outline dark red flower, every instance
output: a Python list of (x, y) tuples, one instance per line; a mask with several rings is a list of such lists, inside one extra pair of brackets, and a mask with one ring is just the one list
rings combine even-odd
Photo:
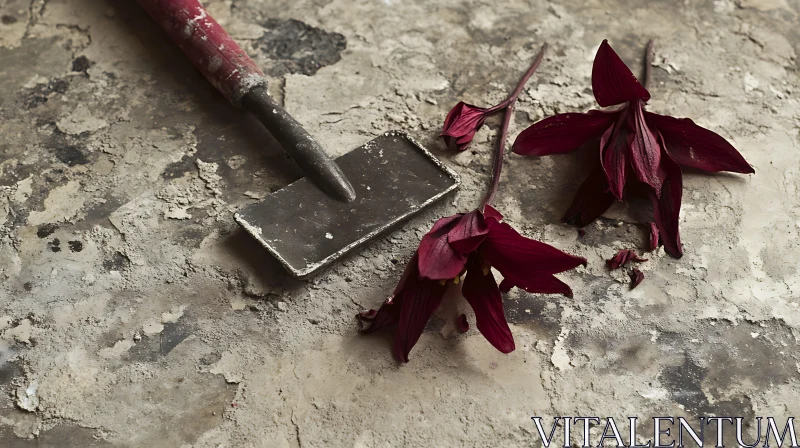
[[(515, 347), (512, 335), (505, 318), (501, 292), (507, 292), (515, 286), (532, 293), (559, 294), (571, 297), (573, 293), (569, 287), (553, 275), (586, 263), (585, 259), (567, 254), (546, 244), (522, 236), (506, 223), (501, 223), (502, 215), (490, 206), (486, 205), (483, 212), (477, 210), (440, 219), (423, 238), (418, 249), (408, 264), (403, 275), (394, 292), (379, 309), (362, 312), (358, 317), (371, 324), (363, 332), (370, 333), (388, 326), (396, 326), (393, 353), (399, 360), (407, 362), (409, 352), (420, 337), (425, 326), (441, 302), (449, 282), (459, 283), (464, 275), (462, 294), (474, 311), (477, 328), (492, 345), (503, 353), (510, 353)], [(503, 279), (498, 286), (490, 268), (501, 272)]]
[(606, 260), (607, 266), (612, 270), (622, 267), (630, 261), (643, 262), (647, 261), (647, 259), (640, 258), (634, 251), (627, 249), (620, 250), (610, 259)]
[(629, 276), (631, 280), (631, 284), (630, 289), (633, 289), (637, 287), (644, 279), (644, 275), (638, 268), (634, 268), (629, 272)]
[(579, 226), (585, 226), (601, 215), (615, 200), (622, 200), (625, 186), (633, 183), (644, 184), (654, 206), (654, 222), (666, 251), (675, 258), (682, 255), (678, 224), (682, 190), (682, 166), (714, 172), (719, 171), (750, 173), (755, 172), (737, 150), (722, 137), (711, 131), (697, 125), (689, 119), (679, 119), (644, 111), (645, 105), (651, 95), (604, 39), (595, 57), (592, 73), (592, 87), (596, 101), (601, 107), (622, 106), (612, 110), (560, 114), (541, 120), (522, 132), (515, 141), (513, 149), (518, 154), (539, 156), (570, 152), (590, 141), (599, 141), (600, 156), (594, 168), (579, 190), (564, 219)]
[(442, 131), (440, 134), (449, 149), (461, 151), (467, 149), (473, 139), (475, 134), (483, 124), (486, 118), (490, 115), (501, 110), (507, 106), (508, 102), (507, 100), (502, 103), (489, 108), (483, 108), (460, 102), (449, 112), (445, 120)]

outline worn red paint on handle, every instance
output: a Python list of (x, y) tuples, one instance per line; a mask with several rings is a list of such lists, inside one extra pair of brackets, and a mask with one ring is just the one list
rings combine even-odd
[(254, 87), (266, 84), (263, 73), (249, 57), (227, 33), (207, 12), (197, 0), (137, 0), (147, 12), (168, 34), (201, 73), (234, 105), (239, 105), (241, 98)]

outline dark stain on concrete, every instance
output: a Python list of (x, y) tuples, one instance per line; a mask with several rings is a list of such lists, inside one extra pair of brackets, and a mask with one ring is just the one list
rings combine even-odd
[(54, 238), (52, 241), (48, 242), (48, 246), (51, 251), (54, 252), (61, 252), (60, 241), (58, 238)]
[(3, 25), (8, 25), (16, 23), (19, 20), (15, 17), (10, 15), (4, 15), (0, 16), (0, 23), (5, 24)]
[(55, 223), (45, 223), (38, 226), (37, 233), (38, 238), (45, 238), (49, 236), (56, 231), (59, 227), (59, 225)]
[(89, 160), (82, 150), (76, 146), (72, 145), (66, 145), (53, 148), (53, 151), (57, 159), (63, 163), (71, 167), (77, 165), (83, 165), (89, 163)]
[(15, 362), (7, 361), (0, 363), (0, 385), (7, 385), (11, 384), (14, 379), (24, 376), (24, 371), (20, 365)]
[(263, 36), (258, 39), (258, 47), (268, 59), (264, 72), (275, 77), (279, 77), (289, 73), (300, 73), (310, 76), (315, 74), (320, 68), (334, 64), (341, 59), (341, 53), (345, 50), (347, 45), (346, 38), (341, 34), (314, 27), (296, 19), (269, 19), (261, 23), (266, 29)]
[(506, 319), (510, 324), (523, 325), (535, 331), (539, 336), (554, 339), (560, 333), (560, 326), (561, 306), (548, 307), (548, 302), (558, 304), (559, 298), (550, 295), (534, 294), (516, 288), (506, 295), (504, 302), (504, 308)]
[(194, 328), (185, 314), (176, 322), (167, 323), (163, 324), (164, 328), (159, 334), (148, 337), (144, 337), (131, 348), (126, 355), (129, 360), (148, 362), (155, 362), (167, 355), (184, 340), (194, 332)]
[(87, 57), (82, 55), (73, 60), (72, 65), (72, 72), (81, 72), (85, 73), (91, 67), (92, 63)]
[(108, 271), (122, 271), (126, 269), (130, 265), (130, 261), (128, 257), (120, 252), (113, 252), (107, 259), (103, 261), (102, 266)]
[(669, 366), (664, 368), (659, 378), (663, 386), (669, 390), (673, 399), (678, 403), (684, 406), (687, 412), (698, 415), (709, 407), (709, 402), (702, 389), (702, 383), (707, 374), (707, 370), (695, 364), (688, 354), (685, 354), (683, 364), (676, 366)]
[[(704, 368), (695, 363), (686, 352), (683, 364), (676, 366), (668, 366), (663, 369), (659, 378), (663, 386), (669, 390), (672, 399), (683, 406), (687, 413), (696, 417), (723, 416), (739, 416), (744, 417), (743, 429), (750, 434), (755, 416), (750, 398), (745, 395), (738, 395), (726, 400), (717, 399), (711, 402), (703, 390), (703, 382), (710, 382), (708, 377), (709, 369)], [(735, 429), (732, 424), (723, 425), (724, 437), (732, 440), (735, 435)], [(716, 431), (716, 427), (710, 427), (710, 430)]]
[(81, 241), (75, 240), (71, 240), (73, 241), (68, 241), (68, 245), (69, 249), (73, 252), (81, 252), (83, 249), (83, 244)]
[(54, 78), (46, 84), (39, 84), (27, 91), (22, 96), (22, 102), (25, 109), (33, 109), (47, 103), (50, 97), (56, 94), (63, 94), (68, 90), (69, 84), (65, 79), (59, 78)]

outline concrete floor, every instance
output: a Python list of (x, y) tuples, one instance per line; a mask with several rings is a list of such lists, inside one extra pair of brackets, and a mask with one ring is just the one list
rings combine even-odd
[[(544, 1), (256, 0), (208, 1), (209, 9), (270, 76), (270, 91), (337, 156), (392, 127), (405, 129), (461, 173), (465, 185), (457, 195), (308, 282), (292, 280), (234, 224), (231, 213), (297, 178), (300, 174), (254, 122), (223, 102), (133, 2), (78, 0), (0, 0), (0, 441), (4, 447), (208, 447), (539, 446), (531, 416), (588, 415), (647, 418), (662, 415), (799, 416), (800, 199), (798, 46), (800, 42), (800, 0)], [(685, 174), (681, 226), (686, 255), (678, 261), (656, 252), (641, 267), (647, 279), (631, 292), (624, 273), (608, 272), (603, 261), (620, 248), (644, 248), (646, 207), (615, 206), (580, 238), (575, 229), (558, 222), (587, 170), (586, 153), (538, 159), (508, 156), (498, 207), (521, 232), (588, 259), (589, 266), (560, 276), (575, 291), (575, 299), (511, 292), (506, 307), (518, 349), (508, 356), (496, 352), (476, 330), (457, 335), (445, 314), (434, 318), (405, 366), (390, 358), (390, 335), (359, 336), (353, 315), (362, 308), (377, 307), (392, 289), (421, 236), (437, 217), (474, 208), (486, 183), (496, 120), (480, 131), (471, 152), (449, 154), (436, 136), (447, 111), (458, 99), (489, 106), (505, 96), (545, 40), (552, 48), (521, 98), (511, 135), (546, 115), (594, 107), (589, 78), (594, 51), (605, 37), (637, 73), (644, 44), (653, 37), (658, 49), (650, 110), (690, 117), (730, 139), (757, 171), (753, 176)]]

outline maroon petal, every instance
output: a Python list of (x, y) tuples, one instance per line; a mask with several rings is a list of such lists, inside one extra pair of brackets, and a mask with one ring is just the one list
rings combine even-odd
[(464, 333), (466, 333), (469, 329), (469, 324), (467, 318), (465, 314), (461, 314), (457, 317), (456, 322), (456, 326), (459, 332)]
[(592, 171), (583, 183), (576, 194), (572, 204), (565, 214), (563, 220), (567, 223), (581, 227), (585, 226), (592, 222), (601, 215), (611, 206), (615, 199), (613, 195), (609, 191), (605, 173), (602, 167), (599, 163)]
[(453, 279), (462, 271), (466, 263), (466, 256), (454, 250), (448, 242), (448, 234), (457, 224), (463, 215), (456, 215), (439, 219), (428, 233), (422, 238), (417, 252), (418, 256), (419, 275), (429, 279), (436, 280)]
[(593, 63), (592, 76), (592, 89), (597, 102), (602, 108), (639, 99), (649, 101), (650, 94), (638, 81), (630, 70), (611, 47), (605, 39), (599, 48)]
[(634, 268), (629, 272), (629, 276), (631, 280), (631, 284), (630, 289), (633, 289), (637, 287), (644, 279), (644, 275), (639, 269), (635, 268)]
[(680, 166), (668, 157), (662, 157), (662, 167), (665, 178), (662, 188), (660, 199), (652, 191), (650, 194), (654, 209), (654, 220), (661, 240), (667, 253), (676, 258), (680, 258), (683, 254), (679, 231), (679, 215), (682, 196), (682, 175)]
[(653, 251), (657, 249), (659, 242), (659, 233), (658, 228), (654, 222), (648, 222), (649, 232), (649, 251)]
[(522, 277), (511, 274), (501, 281), (499, 288), (504, 293), (509, 291), (513, 287), (517, 287), (531, 293), (550, 294), (560, 294), (572, 299), (573, 295), (571, 288), (566, 284), (552, 275), (544, 274)]
[(606, 260), (607, 266), (612, 270), (618, 269), (626, 264), (631, 261), (642, 262), (648, 261), (646, 259), (640, 258), (634, 251), (627, 249), (620, 250), (610, 259)]
[(507, 224), (488, 221), (490, 231), (487, 238), (481, 248), (481, 256), (506, 277), (513, 273), (522, 278), (539, 274), (551, 274), (565, 271), (586, 263), (586, 259), (570, 255), (546, 244), (522, 236)]
[(523, 155), (542, 156), (573, 151), (590, 140), (598, 138), (608, 129), (612, 126), (619, 112), (591, 111), (587, 113), (568, 113), (551, 116), (533, 124), (518, 135), (513, 145), (513, 152)]
[(601, 163), (604, 170), (610, 191), (618, 200), (622, 200), (627, 171), (627, 154), (629, 150), (629, 134), (626, 128), (626, 114), (622, 114), (614, 126), (606, 131), (601, 138), (600, 143), (601, 153)]
[(400, 303), (401, 307), (398, 318), (398, 323), (392, 352), (399, 361), (408, 362), (408, 354), (419, 339), (428, 321), (441, 302), (446, 289), (445, 285), (438, 281), (412, 276), (408, 279), (400, 297)]
[(447, 241), (451, 248), (461, 254), (467, 254), (476, 250), (486, 237), (489, 231), (483, 215), (480, 211), (475, 210), (462, 217), (452, 228), (447, 235)]
[(749, 165), (743, 157), (732, 145), (719, 135), (694, 123), (691, 119), (686, 118), (680, 119), (668, 116), (645, 112), (646, 119), (651, 125), (660, 132), (664, 139), (667, 152), (674, 161), (681, 165), (713, 172), (726, 171), (740, 173), (755, 173), (754, 169)]
[(648, 127), (644, 116), (643, 105), (642, 101), (635, 101), (630, 108), (633, 115), (635, 131), (631, 143), (631, 164), (634, 172), (640, 181), (651, 186), (656, 192), (660, 192), (661, 188), (661, 182), (659, 176), (659, 170), (661, 155), (661, 148), (654, 134)]
[(515, 349), (513, 337), (507, 323), (504, 313), (502, 298), (496, 282), (491, 272), (484, 272), (483, 264), (479, 256), (472, 254), (467, 266), (467, 272), (464, 284), (462, 288), (462, 293), (473, 309), (476, 317), (476, 327), (493, 346), (503, 353), (509, 353)]

